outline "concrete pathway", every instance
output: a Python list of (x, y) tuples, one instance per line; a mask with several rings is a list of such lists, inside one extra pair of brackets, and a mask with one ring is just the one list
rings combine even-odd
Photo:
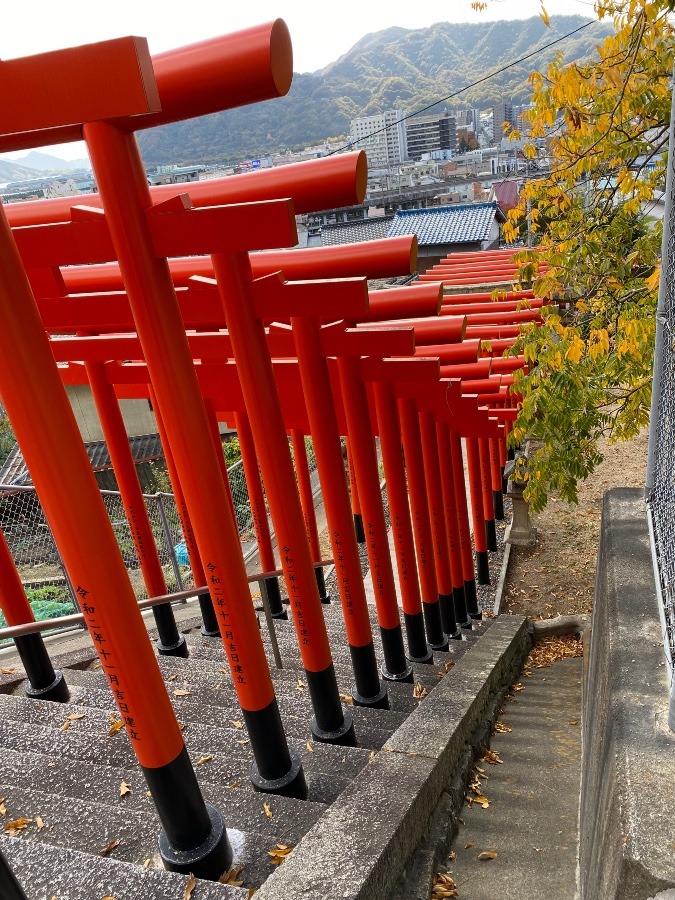
[(559, 661), (546, 668), (531, 670), (531, 676), (522, 678), (523, 688), (506, 700), (497, 720), (513, 730), (494, 733), (490, 749), (496, 752), (503, 763), (478, 763), (488, 779), (481, 778), (483, 794), (489, 805), (474, 802), (463, 811), (463, 822), (452, 848), (457, 858), (447, 863), (461, 900), (492, 900), (514, 896), (521, 900), (574, 900), (576, 889), (577, 846), (581, 756), (581, 691), (582, 659), (576, 658)]

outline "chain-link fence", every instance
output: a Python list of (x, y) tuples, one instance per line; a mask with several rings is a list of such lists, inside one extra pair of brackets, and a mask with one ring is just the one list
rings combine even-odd
[[(34, 486), (0, 485), (0, 524), (37, 620), (56, 618), (78, 612), (77, 601)], [(168, 493), (144, 494), (146, 509), (166, 583), (167, 593), (185, 590), (195, 586), (174, 495)], [(139, 601), (148, 597), (130, 528), (119, 491), (102, 490), (101, 494), (134, 590)], [(241, 459), (228, 468), (228, 476), (243, 555), (246, 560), (254, 558), (257, 546), (247, 485)], [(310, 476), (315, 495), (319, 488), (316, 464), (311, 441), (306, 439)], [(273, 524), (267, 508), (270, 531), (274, 536)], [(0, 611), (0, 628), (6, 624)]]
[(675, 94), (671, 119), (663, 230), (661, 273), (658, 300), (652, 400), (650, 419), (647, 472), (645, 493), (656, 584), (659, 595), (659, 608), (664, 638), (665, 652), (671, 674), (671, 695), (670, 712), (671, 728), (675, 729), (675, 681), (672, 676), (675, 654), (675, 456), (672, 449), (675, 445), (675, 173)]

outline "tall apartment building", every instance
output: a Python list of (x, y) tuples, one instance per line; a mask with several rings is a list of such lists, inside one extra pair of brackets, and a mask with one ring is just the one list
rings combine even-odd
[(439, 150), (449, 150), (454, 153), (457, 149), (456, 126), (455, 117), (447, 112), (438, 115), (414, 116), (405, 122), (407, 154), (408, 159), (419, 160), (423, 154)]
[(504, 135), (503, 123), (507, 121), (512, 128), (518, 127), (514, 113), (514, 106), (510, 103), (503, 102), (493, 107), (493, 134), (494, 140), (499, 141)]
[(353, 119), (350, 126), (350, 143), (354, 145), (354, 149), (362, 149), (366, 152), (369, 170), (386, 167), (398, 164), (406, 158), (405, 132), (403, 118), (403, 112), (399, 110), (391, 110), (381, 114)]

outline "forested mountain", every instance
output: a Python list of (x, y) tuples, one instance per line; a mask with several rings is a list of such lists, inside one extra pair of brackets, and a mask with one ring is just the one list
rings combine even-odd
[(458, 24), (440, 22), (428, 28), (413, 30), (395, 27), (364, 36), (347, 54), (315, 73), (296, 74), (286, 97), (138, 133), (139, 141), (146, 165), (234, 160), (291, 149), (296, 150), (332, 137), (348, 136), (350, 119), (400, 107), (407, 114), (461, 92), (435, 106), (432, 112), (470, 106), (487, 108), (502, 101), (526, 104), (531, 97), (527, 77), (532, 70), (544, 70), (558, 52), (568, 61), (586, 58), (612, 29), (609, 24), (596, 22), (574, 36), (475, 86), (460, 90), (572, 31), (588, 20), (578, 16), (552, 16), (550, 29), (537, 16), (527, 20)]

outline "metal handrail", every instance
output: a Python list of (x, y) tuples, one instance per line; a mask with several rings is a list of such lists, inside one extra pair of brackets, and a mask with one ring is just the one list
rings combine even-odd
[[(10, 626), (0, 629), (0, 640), (11, 639), (30, 634), (39, 633), (57, 627), (61, 629), (73, 626), (83, 625), (85, 621), (84, 615), (79, 613), (52, 619), (42, 620), (14, 626)], [(208, 592), (208, 587), (204, 585), (168, 594), (148, 598), (138, 601), (138, 607), (142, 611), (164, 603), (188, 599)], [(249, 583), (259, 581), (271, 577), (283, 575), (283, 570), (277, 569), (267, 572), (259, 572), (246, 576)], [(313, 565), (325, 567), (334, 563), (334, 559), (329, 558), (321, 560)]]

